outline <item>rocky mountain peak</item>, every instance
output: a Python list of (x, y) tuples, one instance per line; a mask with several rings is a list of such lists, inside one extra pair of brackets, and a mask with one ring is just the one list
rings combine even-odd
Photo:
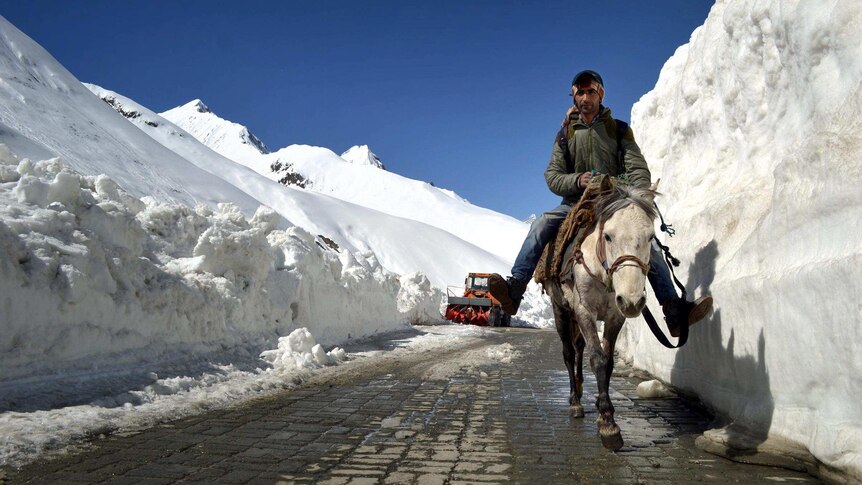
[(194, 100), (187, 104), (194, 108), (197, 112), (202, 113), (209, 113), (211, 112), (209, 108), (199, 99)]
[(370, 165), (385, 170), (385, 166), (377, 155), (373, 153), (367, 145), (358, 145), (350, 148), (341, 155), (341, 158), (351, 163), (359, 165)]

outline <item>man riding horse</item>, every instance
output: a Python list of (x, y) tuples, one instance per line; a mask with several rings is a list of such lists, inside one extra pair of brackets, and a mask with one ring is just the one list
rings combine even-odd
[[(572, 81), (573, 107), (569, 109), (561, 131), (555, 143), (545, 177), (551, 191), (563, 197), (561, 205), (545, 213), (534, 221), (511, 270), (511, 276), (506, 279), (496, 273), (489, 278), (489, 290), (494, 297), (499, 300), (504, 311), (511, 315), (516, 314), (529, 280), (535, 270), (546, 244), (555, 238), (559, 228), (574, 204), (580, 199), (591, 177), (596, 174), (608, 174), (634, 186), (648, 188), (651, 180), (651, 174), (634, 138), (632, 130), (613, 118), (610, 110), (601, 104), (605, 93), (602, 77), (596, 71), (586, 70), (577, 74)], [(704, 318), (712, 308), (712, 296), (703, 296), (692, 302), (679, 297), (674, 286), (669, 269), (663, 258), (657, 241), (652, 239), (648, 279), (662, 308), (668, 328), (672, 336), (678, 336), (683, 325), (691, 325)], [(619, 122), (624, 130), (617, 131)]]

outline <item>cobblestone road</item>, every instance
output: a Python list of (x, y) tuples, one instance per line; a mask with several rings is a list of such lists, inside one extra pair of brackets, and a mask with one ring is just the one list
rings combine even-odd
[[(216, 483), (429, 484), (500, 483), (678, 484), (683, 483), (819, 483), (807, 475), (782, 469), (736, 463), (699, 451), (693, 443), (712, 418), (695, 404), (681, 398), (637, 399), (635, 389), (640, 380), (620, 365), (612, 382), (612, 398), (626, 445), (616, 454), (603, 449), (597, 436), (594, 405), (596, 386), (589, 371), (585, 391), (586, 419), (571, 418), (567, 404), (568, 382), (555, 332), (545, 330), (503, 329), (490, 331), (481, 344), (446, 352), (412, 356), (397, 363), (357, 366), (347, 371), (322, 373), (300, 387), (238, 407), (169, 423), (129, 436), (110, 436), (93, 442), (88, 451), (5, 471), (5, 483), (127, 483), (156, 484), (180, 482)], [(508, 342), (523, 354), (509, 364), (458, 367), (465, 352)], [(447, 362), (456, 370), (443, 379), (422, 379), (423, 372)]]

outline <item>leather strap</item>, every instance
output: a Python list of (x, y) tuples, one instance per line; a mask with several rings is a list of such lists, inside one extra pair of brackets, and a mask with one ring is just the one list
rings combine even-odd
[(642, 311), (642, 314), (653, 334), (661, 344), (667, 348), (673, 349), (682, 347), (687, 341), (689, 333), (689, 326), (687, 320), (680, 330), (680, 335), (678, 339), (677, 345), (672, 345), (659, 327), (649, 308), (645, 306)]

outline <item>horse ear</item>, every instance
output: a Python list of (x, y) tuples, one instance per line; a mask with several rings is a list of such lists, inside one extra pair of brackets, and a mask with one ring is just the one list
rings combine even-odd
[(655, 198), (658, 194), (657, 190), (660, 180), (659, 178), (655, 183), (651, 184), (647, 193), (646, 196), (652, 204), (655, 202)]

